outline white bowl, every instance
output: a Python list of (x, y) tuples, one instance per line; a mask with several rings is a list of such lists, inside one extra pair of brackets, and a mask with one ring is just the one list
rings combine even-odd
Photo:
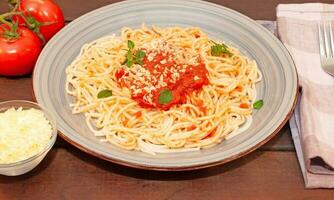
[(0, 174), (8, 176), (14, 176), (21, 175), (30, 171), (34, 168), (41, 162), (52, 147), (56, 141), (57, 135), (56, 122), (52, 114), (48, 111), (36, 103), (28, 101), (20, 100), (14, 100), (12, 101), (8, 101), (0, 103), (0, 112), (3, 112), (9, 109), (14, 107), (16, 109), (20, 107), (24, 109), (34, 108), (35, 109), (41, 110), (50, 123), (52, 127), (52, 136), (49, 142), (45, 147), (43, 151), (35, 155), (24, 160), (19, 161), (14, 163), (6, 164), (0, 164)]

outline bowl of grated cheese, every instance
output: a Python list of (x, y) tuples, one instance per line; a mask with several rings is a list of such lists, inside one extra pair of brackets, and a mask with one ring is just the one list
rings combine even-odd
[(57, 135), (56, 122), (52, 114), (47, 110), (43, 108), (36, 103), (22, 100), (14, 100), (0, 103), (0, 174), (10, 176), (17, 176), (29, 172), (41, 162), (55, 143)]

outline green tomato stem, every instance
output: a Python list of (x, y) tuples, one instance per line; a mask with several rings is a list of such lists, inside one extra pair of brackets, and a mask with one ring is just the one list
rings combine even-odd
[(37, 28), (36, 27), (35, 24), (30, 22), (26, 16), (21, 12), (19, 14), (21, 17), (25, 22), (28, 26), (28, 28), (33, 29)]
[(9, 12), (7, 13), (1, 14), (0, 17), (0, 22), (6, 24), (11, 27), (11, 26), (14, 24), (5, 19), (7, 18), (14, 15), (18, 15), (22, 12)]
[(0, 15), (0, 22), (6, 24), (11, 27), (12, 25), (12, 23), (8, 22), (4, 17), (3, 19)]
[(3, 35), (9, 40), (11, 40), (19, 38), (19, 35), (17, 31), (17, 27), (18, 27), (17, 23), (14, 23), (6, 19), (6, 18), (10, 17), (14, 15), (18, 15), (20, 13), (18, 12), (8, 12), (10, 13), (5, 13), (0, 15), (0, 24), (2, 23), (8, 25), (8, 30), (5, 30), (5, 28), (3, 28), (4, 32)]
[(4, 18), (4, 19), (11, 16), (16, 15), (20, 15), (21, 12), (10, 12), (6, 13), (2, 14), (1, 13), (0, 18)]

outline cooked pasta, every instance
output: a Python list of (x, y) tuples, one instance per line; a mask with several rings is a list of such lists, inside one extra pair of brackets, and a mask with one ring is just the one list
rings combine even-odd
[(196, 27), (147, 27), (143, 25), (140, 29), (133, 29), (126, 27), (122, 29), (121, 36), (111, 35), (103, 37), (83, 46), (77, 58), (70, 64), (66, 70), (67, 77), (66, 88), (67, 93), (74, 97), (71, 106), (73, 114), (84, 113), (87, 124), (92, 133), (102, 141), (107, 142), (126, 150), (137, 150), (151, 154), (193, 151), (211, 147), (247, 129), (252, 121), (253, 104), (256, 98), (255, 84), (261, 80), (261, 74), (255, 61), (241, 54), (238, 49), (224, 43), (210, 40), (209, 36)]

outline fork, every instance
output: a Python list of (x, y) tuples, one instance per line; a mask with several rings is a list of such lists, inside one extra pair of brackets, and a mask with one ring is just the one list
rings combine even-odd
[(320, 23), (318, 24), (319, 44), (320, 57), (322, 69), (327, 73), (333, 76), (334, 76), (334, 40), (333, 35), (331, 22), (323, 22), (325, 23)]

